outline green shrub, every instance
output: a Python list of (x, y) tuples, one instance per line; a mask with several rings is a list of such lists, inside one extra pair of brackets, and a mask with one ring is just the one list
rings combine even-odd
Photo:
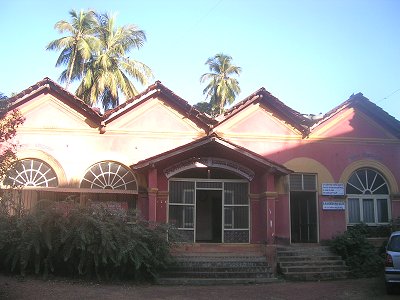
[(47, 274), (54, 271), (54, 264), (61, 247), (61, 232), (66, 225), (60, 213), (52, 209), (37, 209), (31, 214), (27, 214), (21, 218), (11, 217), (15, 219), (14, 239), (9, 244), (7, 248), (7, 253), (5, 259), (5, 263), (11, 271), (18, 271), (24, 276), (27, 270), (33, 270), (37, 274)]
[(74, 205), (58, 205), (54, 202), (42, 201), (31, 213), (20, 217), (8, 216), (3, 215), (0, 219), (0, 259), (4, 267), (13, 272), (18, 272), (23, 275), (31, 273), (46, 275), (50, 273), (57, 275), (82, 276), (89, 278), (106, 279), (121, 279), (125, 278), (146, 279), (155, 277), (158, 271), (170, 261), (169, 249), (171, 244), (167, 239), (167, 226), (152, 224), (137, 219), (130, 223), (126, 223), (126, 216), (116, 214), (112, 211), (102, 207), (94, 207), (84, 208)]
[(330, 245), (333, 251), (342, 257), (342, 258), (350, 268), (351, 275), (358, 278), (365, 277), (374, 277), (381, 273), (383, 264), (383, 258), (378, 253), (376, 249), (367, 239), (369, 230), (367, 225), (361, 224), (359, 225), (353, 226), (344, 233), (335, 237), (334, 239), (330, 241)]

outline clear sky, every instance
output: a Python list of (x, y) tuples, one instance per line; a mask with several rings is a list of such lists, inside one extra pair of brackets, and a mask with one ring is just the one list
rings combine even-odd
[(8, 96), (13, 92), (19, 92), (47, 76), (56, 81), (62, 70), (54, 66), (59, 53), (45, 51), (47, 43), (62, 36), (54, 29), (54, 24), (61, 19), (70, 20), (68, 10), (92, 8), (100, 12), (116, 12), (118, 25), (134, 23), (146, 32), (147, 42), (141, 49), (132, 51), (129, 56), (148, 65), (156, 76), (152, 81), (159, 80), (171, 90), (192, 104), (204, 100), (202, 93), (204, 86), (199, 81), (200, 76), (209, 70), (204, 64), (207, 59), (220, 52), (233, 56), (233, 63), (243, 68), (239, 81), (242, 92), (236, 100), (242, 100), (262, 86), (290, 107), (302, 113), (325, 113), (349, 98), (351, 94), (360, 92), (400, 121), (400, 0), (280, 0), (203, 0), (199, 1), (179, 0), (106, 0), (87, 1), (79, 0), (0, 0), (1, 17), (0, 22), (1, 37), (0, 58), (0, 91)]

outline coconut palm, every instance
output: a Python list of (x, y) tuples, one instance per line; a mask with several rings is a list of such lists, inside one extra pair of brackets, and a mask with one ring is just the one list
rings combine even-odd
[(212, 116), (216, 115), (215, 106), (214, 108), (210, 102), (202, 101), (193, 105), (194, 107), (194, 108), (203, 113), (205, 113), (211, 116)]
[(200, 81), (202, 83), (206, 81), (209, 81), (203, 92), (206, 96), (206, 101), (209, 97), (214, 111), (217, 110), (221, 114), (223, 111), (226, 104), (231, 104), (240, 92), (238, 80), (230, 76), (235, 75), (240, 75), (241, 71), (241, 68), (232, 64), (232, 57), (219, 52), (213, 57), (208, 58), (205, 64), (209, 66), (210, 73), (206, 73), (201, 76)]
[(96, 27), (97, 22), (94, 11), (85, 11), (81, 10), (79, 13), (72, 9), (69, 13), (71, 18), (71, 22), (63, 20), (56, 23), (54, 27), (61, 33), (67, 33), (68, 35), (53, 41), (47, 45), (46, 50), (61, 50), (61, 53), (56, 63), (56, 67), (58, 66), (67, 65), (66, 70), (61, 75), (59, 79), (60, 82), (65, 82), (67, 89), (73, 78), (80, 78), (83, 73), (83, 67), (86, 61), (90, 59), (93, 47), (95, 47), (97, 39), (93, 34)]
[(113, 107), (119, 104), (119, 93), (121, 92), (126, 98), (130, 98), (139, 93), (131, 81), (129, 77), (132, 77), (143, 85), (147, 85), (147, 80), (152, 76), (152, 72), (148, 66), (127, 56), (128, 52), (134, 48), (138, 49), (143, 46), (146, 39), (145, 33), (135, 25), (126, 25), (118, 28), (115, 23), (115, 17), (107, 14), (96, 15), (99, 25), (96, 31), (96, 35), (99, 41), (96, 47), (92, 53), (92, 57), (85, 65), (85, 75), (75, 94), (89, 104), (93, 105), (99, 101), (105, 109)]

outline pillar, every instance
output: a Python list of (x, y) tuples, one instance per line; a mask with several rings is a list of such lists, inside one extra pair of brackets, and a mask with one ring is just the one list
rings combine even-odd
[(158, 194), (157, 176), (158, 176), (156, 167), (148, 171), (148, 202), (149, 200), (148, 207), (148, 220), (151, 222), (155, 222), (157, 218), (157, 192)]
[(267, 244), (274, 244), (275, 240), (275, 223), (276, 213), (275, 202), (277, 197), (277, 193), (275, 187), (275, 177), (273, 173), (267, 173), (265, 177), (266, 177), (266, 190), (263, 194), (264, 204), (264, 217), (266, 220), (266, 240)]

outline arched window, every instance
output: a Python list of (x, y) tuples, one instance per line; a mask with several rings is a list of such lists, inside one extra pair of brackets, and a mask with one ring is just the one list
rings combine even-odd
[(346, 186), (346, 191), (348, 198), (348, 224), (364, 223), (371, 224), (388, 223), (390, 214), (389, 189), (384, 177), (375, 170), (367, 168), (363, 168), (354, 172), (349, 179)]
[(137, 185), (135, 177), (129, 169), (118, 163), (114, 162), (99, 162), (92, 166), (86, 173), (81, 183), (81, 188), (101, 189), (120, 190), (137, 190)]
[(58, 187), (58, 181), (57, 176), (55, 172), (49, 165), (44, 162), (40, 160), (34, 159), (25, 159), (17, 162), (12, 170), (9, 171), (8, 175), (4, 181), (5, 185), (17, 186), (44, 187)]

